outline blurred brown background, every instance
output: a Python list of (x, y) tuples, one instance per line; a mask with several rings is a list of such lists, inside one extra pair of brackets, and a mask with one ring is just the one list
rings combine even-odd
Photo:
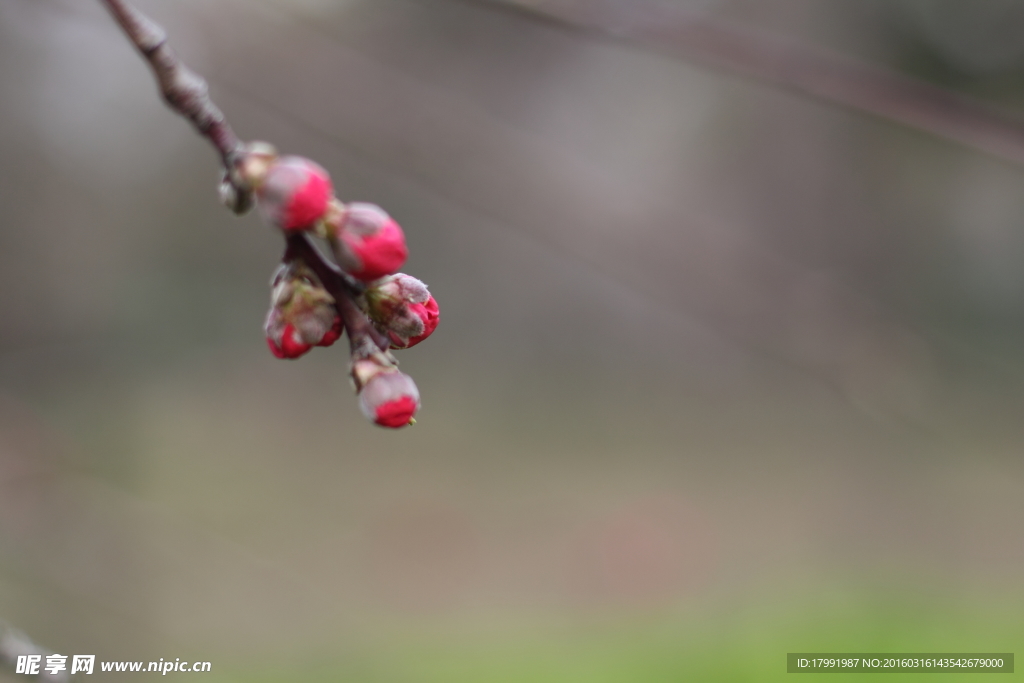
[[(330, 170), (341, 199), (378, 202), (404, 225), (412, 252), (406, 270), (427, 282), (442, 306), (442, 323), (432, 340), (399, 356), (425, 397), (418, 425), (392, 434), (365, 423), (347, 384), (344, 344), (289, 363), (271, 358), (261, 334), (270, 277), (283, 242), (254, 215), (237, 220), (217, 205), (215, 157), (207, 143), (159, 102), (150, 73), (98, 3), (73, 0), (0, 0), (0, 616), (60, 653), (136, 660), (179, 657), (212, 661), (216, 680), (383, 680), (685, 680), (699, 669), (705, 679), (766, 680), (783, 672), (785, 651), (1011, 651), (1019, 641), (1024, 561), (1024, 354), (1024, 200), (1021, 169), (899, 126), (467, 0), (140, 0), (187, 62), (204, 76), (238, 134), (314, 158)], [(1024, 107), (1024, 2), (680, 0), (676, 3), (902, 71), (1016, 111)], [(642, 670), (608, 653), (651, 651), (665, 662)], [(712, 669), (706, 652), (728, 654), (733, 669)], [(646, 1), (604, 0), (643, 11)]]

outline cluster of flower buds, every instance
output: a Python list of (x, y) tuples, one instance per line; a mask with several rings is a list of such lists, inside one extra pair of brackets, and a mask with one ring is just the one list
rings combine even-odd
[[(290, 243), (285, 260), (272, 281), (271, 307), (265, 323), (266, 342), (277, 358), (299, 358), (315, 346), (330, 346), (347, 330), (351, 351), (350, 371), (364, 416), (383, 427), (397, 428), (412, 424), (420, 405), (419, 393), (412, 379), (397, 369), (397, 361), (389, 349), (404, 349), (418, 344), (433, 332), (440, 318), (437, 303), (420, 280), (398, 272), (408, 255), (404, 234), (397, 222), (375, 204), (342, 202), (336, 198), (328, 172), (311, 160), (295, 156), (280, 156), (269, 144), (256, 142), (248, 144), (236, 163), (229, 185), (251, 188), (256, 204), (266, 219), (283, 232)], [(328, 263), (306, 240), (307, 234), (326, 241), (337, 263)], [(230, 193), (221, 195), (233, 208), (243, 204)], [(303, 254), (293, 253), (294, 245), (302, 246)]]

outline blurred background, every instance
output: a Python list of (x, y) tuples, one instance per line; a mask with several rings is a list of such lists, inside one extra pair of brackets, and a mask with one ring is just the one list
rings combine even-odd
[[(270, 356), (261, 331), (282, 240), (255, 215), (235, 219), (217, 203), (214, 151), (158, 99), (150, 72), (97, 1), (0, 0), (0, 616), (54, 651), (113, 660), (210, 660), (206, 681), (555, 682), (782, 681), (787, 652), (1014, 652), (1024, 638), (1024, 199), (1021, 169), (916, 131), (470, 0), (138, 0), (170, 33), (175, 50), (203, 76), (238, 133), (317, 160), (330, 170), (341, 199), (380, 203), (405, 227), (412, 254), (405, 270), (428, 282), (443, 311), (437, 334), (399, 357), (424, 394), (418, 425), (392, 434), (363, 420), (348, 384), (346, 343), (288, 363)], [(1024, 108), (1024, 3), (1016, 0), (601, 0), (629, 11), (676, 4), (918, 77), (1013, 111)]]

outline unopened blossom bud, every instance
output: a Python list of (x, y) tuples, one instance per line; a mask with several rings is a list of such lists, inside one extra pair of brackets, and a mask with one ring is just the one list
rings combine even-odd
[(353, 203), (347, 205), (330, 227), (328, 236), (340, 266), (356, 279), (366, 283), (396, 272), (404, 263), (408, 254), (403, 231), (396, 221), (376, 205), (365, 203)]
[(306, 266), (296, 260), (281, 270), (275, 279), (271, 300), (271, 307), (265, 325), (267, 343), (274, 355), (280, 358), (297, 358), (314, 346), (329, 346), (339, 338), (342, 330), (341, 322), (334, 305), (334, 299), (323, 288)]
[(410, 348), (426, 338), (436, 329), (439, 319), (439, 309), (436, 301), (430, 294), (425, 284), (419, 280), (402, 272), (380, 279), (365, 291), (366, 311), (369, 317), (388, 334), (392, 348)]
[(333, 194), (333, 188), (327, 171), (311, 160), (296, 155), (278, 158), (270, 164), (257, 188), (257, 204), (268, 220), (284, 230), (304, 230), (311, 227), (324, 217)]
[[(371, 372), (369, 378), (362, 382), (356, 379), (359, 390), (359, 406), (365, 416), (379, 426), (391, 428), (399, 428), (413, 423), (414, 417), (420, 406), (419, 392), (413, 380), (393, 366), (381, 368), (378, 372)], [(359, 372), (356, 366), (374, 361), (364, 360), (354, 364), (352, 377), (356, 378)]]
[(416, 327), (422, 326), (422, 331), (410, 334), (409, 332), (392, 329), (387, 331), (391, 342), (391, 348), (409, 348), (429, 337), (436, 328), (439, 321), (439, 308), (435, 299), (431, 296), (428, 301), (421, 304), (409, 304), (407, 308), (410, 314), (420, 321)]

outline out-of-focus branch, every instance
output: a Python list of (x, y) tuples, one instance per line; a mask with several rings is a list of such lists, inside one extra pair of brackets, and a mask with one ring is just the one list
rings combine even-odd
[[(0, 665), (15, 672), (18, 656), (37, 655), (44, 657), (42, 664), (45, 664), (45, 657), (52, 653), (35, 643), (22, 632), (10, 626), (4, 622), (0, 620)], [(41, 673), (34, 678), (50, 681), (54, 683), (68, 683), (72, 678), (66, 669), (54, 675), (48, 674), (40, 667)]]
[(163, 97), (173, 109), (190, 120), (203, 135), (209, 138), (220, 154), (225, 167), (230, 167), (241, 148), (241, 142), (227, 123), (223, 114), (209, 98), (207, 85), (204, 79), (186, 67), (167, 44), (167, 35), (164, 29), (134, 8), (121, 0), (102, 0), (131, 41), (146, 59), (154, 71)]
[(225, 171), (225, 179), (234, 189), (232, 209), (237, 213), (245, 213), (252, 205), (252, 190), (235, 171), (243, 145), (226, 120), (222, 112), (209, 98), (207, 82), (183, 63), (168, 45), (166, 30), (123, 0), (102, 0), (124, 32), (153, 69), (162, 96), (172, 109), (191, 121), (201, 134), (209, 139), (220, 155)]
[(1024, 124), (981, 103), (943, 89), (876, 66), (859, 63), (832, 52), (791, 43), (780, 38), (660, 3), (605, 0), (472, 0), (571, 28), (629, 42), (652, 50), (810, 96), (918, 129), (1024, 166)]

